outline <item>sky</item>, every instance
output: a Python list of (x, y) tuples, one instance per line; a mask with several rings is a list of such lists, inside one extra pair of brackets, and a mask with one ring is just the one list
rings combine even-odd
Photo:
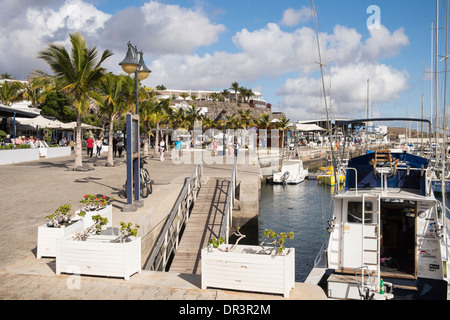
[[(23, 81), (36, 69), (51, 71), (45, 62), (37, 58), (39, 51), (44, 50), (49, 43), (58, 43), (70, 48), (69, 34), (79, 31), (83, 34), (89, 47), (96, 47), (100, 51), (110, 49), (115, 53), (102, 65), (115, 74), (123, 73), (118, 63), (124, 59), (129, 41), (144, 53), (145, 64), (153, 71), (142, 84), (152, 88), (162, 84), (169, 89), (192, 90), (228, 90), (233, 82), (261, 93), (274, 111), (284, 112), (291, 121), (312, 120), (326, 116), (326, 109), (331, 118), (366, 118), (368, 98), (371, 117), (422, 117), (422, 95), (424, 100), (423, 115), (427, 118), (435, 116), (435, 98), (432, 83), (434, 68), (432, 46), (436, 43), (432, 26), (436, 27), (436, 1), (429, 0), (314, 0), (315, 5), (326, 100), (325, 106), (312, 0), (176, 0), (0, 0), (0, 73), (8, 73)], [(445, 69), (445, 1), (440, 0), (438, 43), (439, 47), (439, 70)], [(439, 108), (443, 107), (443, 72), (439, 72)]]

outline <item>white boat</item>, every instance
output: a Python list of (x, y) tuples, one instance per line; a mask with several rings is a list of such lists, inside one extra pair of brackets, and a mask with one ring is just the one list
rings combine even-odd
[(447, 220), (441, 203), (435, 198), (431, 182), (432, 170), (429, 159), (405, 153), (394, 153), (384, 150), (384, 158), (378, 153), (372, 153), (353, 158), (349, 161), (346, 173), (346, 183), (344, 192), (333, 196), (333, 214), (328, 223), (328, 232), (325, 242), (316, 258), (314, 267), (305, 282), (320, 285), (330, 299), (447, 299), (448, 289), (448, 279), (450, 275), (449, 252), (450, 239), (447, 230)]
[(304, 169), (302, 160), (289, 160), (282, 162), (281, 171), (273, 174), (272, 181), (273, 183), (290, 184), (296, 184), (300, 183), (304, 181), (308, 174), (308, 170)]

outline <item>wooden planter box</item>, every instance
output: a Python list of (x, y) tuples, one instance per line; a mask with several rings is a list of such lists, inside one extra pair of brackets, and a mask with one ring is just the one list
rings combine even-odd
[[(108, 219), (108, 223), (102, 227), (103, 230), (109, 227), (112, 227), (112, 204), (108, 205), (104, 208), (100, 210), (96, 211), (86, 211), (86, 215), (83, 217), (81, 217), (81, 219), (84, 223), (84, 227), (85, 229), (89, 227), (94, 224), (94, 221), (92, 220), (92, 216), (99, 215)], [(82, 210), (77, 210), (76, 213), (77, 214)]]
[(289, 297), (290, 290), (295, 286), (295, 248), (286, 248), (284, 254), (279, 256), (260, 254), (256, 253), (261, 251), (261, 247), (257, 246), (238, 245), (232, 252), (223, 252), (216, 249), (206, 248), (201, 250), (201, 261), (202, 265), (201, 284), (203, 290), (209, 287), (247, 291), (258, 292), (282, 294), (286, 297)]
[(37, 258), (39, 259), (42, 257), (56, 257), (56, 240), (60, 238), (71, 238), (72, 234), (80, 232), (83, 230), (84, 226), (83, 222), (80, 220), (66, 227), (56, 228), (47, 226), (47, 223), (43, 225), (38, 228), (37, 253)]
[(77, 241), (70, 239), (61, 239), (57, 240), (56, 251), (56, 274), (67, 273), (77, 273), (85, 275), (94, 275), (101, 276), (122, 277), (126, 280), (129, 280), (130, 276), (137, 272), (141, 272), (141, 237), (131, 237), (132, 241), (121, 243), (110, 242), (117, 238), (117, 236), (107, 235), (94, 235), (88, 237), (87, 241)]

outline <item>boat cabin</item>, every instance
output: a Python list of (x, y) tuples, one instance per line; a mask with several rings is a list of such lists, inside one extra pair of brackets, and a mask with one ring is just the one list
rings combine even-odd
[(399, 290), (403, 290), (402, 294), (420, 295), (424, 286), (429, 285), (440, 287), (445, 294), (447, 290), (446, 282), (442, 281), (446, 276), (446, 265), (442, 262), (439, 238), (437, 230), (437, 203), (431, 191), (427, 159), (404, 153), (385, 153), (381, 158), (377, 152), (350, 159), (348, 166), (345, 191), (335, 196), (333, 217), (329, 227), (329, 241), (326, 249), (327, 267), (335, 271), (328, 279), (328, 296), (338, 298), (361, 298), (355, 278), (364, 267), (368, 275), (375, 278), (375, 287), (379, 284), (381, 279), (394, 283), (398, 295)]

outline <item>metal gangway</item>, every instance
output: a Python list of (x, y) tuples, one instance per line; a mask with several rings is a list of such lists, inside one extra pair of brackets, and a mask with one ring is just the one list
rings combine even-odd
[(188, 273), (199, 274), (201, 265), (201, 251), (208, 243), (212, 237), (223, 237), (227, 243), (232, 223), (232, 213), (235, 197), (237, 164), (235, 159), (230, 180), (222, 178), (208, 178), (206, 183), (203, 182), (203, 165), (199, 164), (194, 169), (190, 177), (185, 184), (175, 205), (172, 210), (154, 249), (144, 267), (145, 270), (164, 271), (173, 271), (181, 273)]

